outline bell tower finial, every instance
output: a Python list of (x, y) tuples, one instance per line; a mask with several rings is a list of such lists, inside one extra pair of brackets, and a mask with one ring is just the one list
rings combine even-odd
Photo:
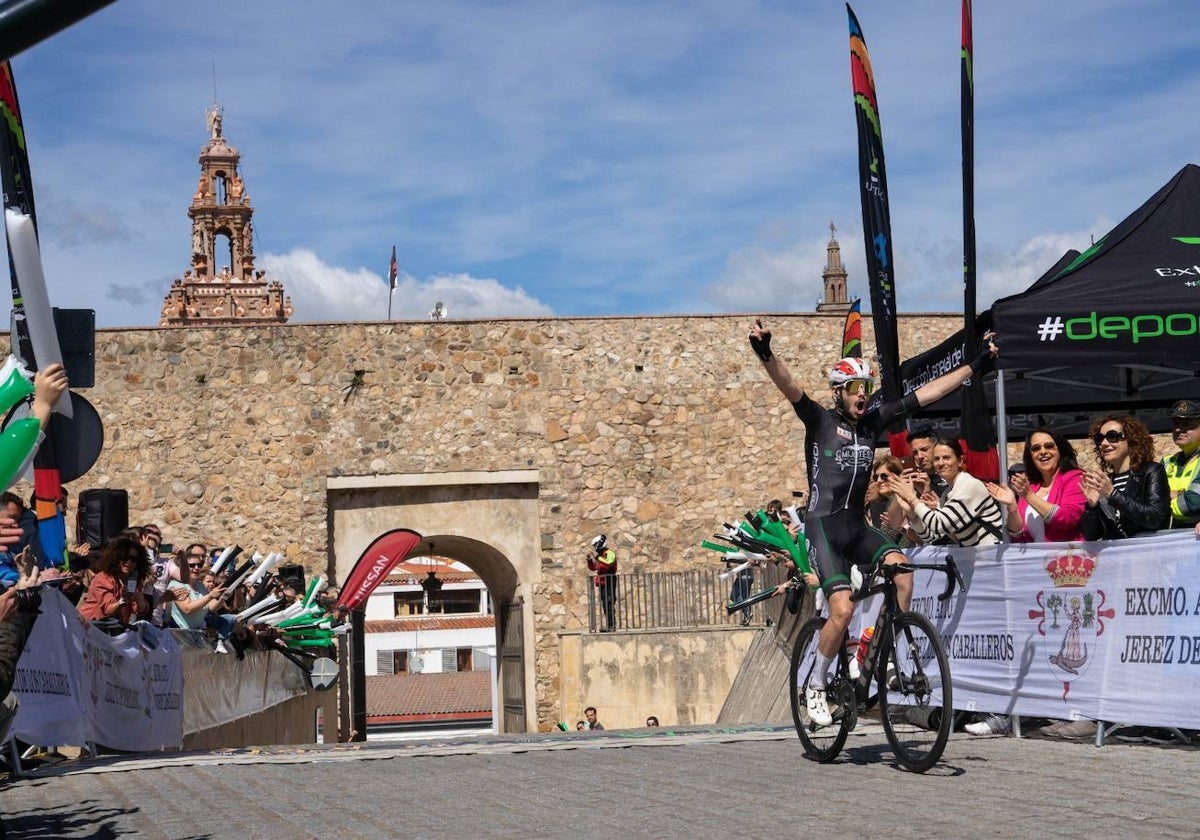
[(223, 132), (223, 108), (215, 102), (206, 110), (209, 138), (199, 153), (200, 176), (187, 214), (192, 221), (191, 268), (180, 278), (175, 280), (164, 303), (159, 325), (274, 323), (286, 322), (294, 311), (279, 281), (267, 281), (264, 271), (255, 269), (252, 220), (254, 211), (239, 171), (240, 152), (226, 141)]

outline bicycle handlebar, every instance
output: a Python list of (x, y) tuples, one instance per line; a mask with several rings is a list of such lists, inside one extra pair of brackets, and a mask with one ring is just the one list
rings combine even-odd
[[(937, 597), (938, 602), (943, 602), (952, 597), (956, 584), (965, 594), (967, 587), (952, 556), (947, 553), (944, 563), (936, 564), (917, 564), (906, 562), (882, 565), (878, 572), (883, 575), (889, 582), (896, 574), (909, 573), (921, 569), (926, 569), (940, 571), (946, 574), (946, 587)], [(857, 598), (852, 596), (852, 600), (858, 600), (879, 592), (885, 588), (886, 584), (871, 587)]]

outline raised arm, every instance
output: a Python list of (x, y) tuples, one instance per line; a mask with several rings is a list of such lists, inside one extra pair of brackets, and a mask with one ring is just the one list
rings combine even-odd
[(993, 339), (993, 333), (988, 333), (982, 339), (983, 345), (976, 359), (929, 382), (917, 389), (914, 394), (920, 406), (924, 407), (937, 401), (948, 395), (963, 384), (967, 379), (984, 369), (999, 354)]
[(763, 327), (760, 319), (756, 319), (750, 329), (749, 338), (752, 349), (762, 362), (770, 379), (791, 403), (799, 401), (805, 392), (803, 384), (794, 380), (782, 362), (774, 356), (770, 348), (771, 332)]

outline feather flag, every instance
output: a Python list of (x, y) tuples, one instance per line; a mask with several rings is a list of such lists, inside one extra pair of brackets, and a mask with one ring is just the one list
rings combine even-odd
[(857, 298), (852, 303), (850, 309), (847, 313), (843, 333), (841, 357), (862, 357), (861, 326), (861, 299)]
[[(961, 57), (961, 125), (962, 147), (963, 213), (964, 339), (968, 354), (973, 354), (977, 346), (976, 323), (976, 243), (974, 219), (974, 141), (973, 118), (974, 111), (972, 14), (970, 0), (962, 0)], [(983, 388), (982, 375), (975, 375), (963, 388), (961, 435), (965, 444), (966, 468), (971, 474), (984, 480), (998, 480), (999, 465), (994, 426), (990, 417)]]
[(422, 535), (409, 529), (397, 528), (380, 535), (364, 550), (347, 577), (336, 605), (341, 610), (352, 611), (364, 604), (369, 596), (383, 581), (394, 567), (405, 559), (422, 540)]
[(397, 283), (398, 271), (396, 251), (396, 247), (393, 246), (388, 272), (389, 290), (394, 291)]
[(852, 8), (847, 4), (850, 35), (851, 74), (857, 122), (860, 190), (867, 269), (876, 346), (880, 371), (882, 397), (886, 402), (900, 399), (898, 334), (896, 320), (896, 296), (887, 186), (880, 118), (873, 72), (862, 30)]
[[(0, 179), (3, 185), (6, 235), (8, 245), (13, 307), (13, 352), (21, 357), (32, 371), (63, 360), (42, 273), (38, 243), (30, 167), (23, 124), (11, 63), (5, 61), (0, 67)], [(67, 555), (65, 522), (57, 504), (63, 490), (50, 427), (34, 458), (34, 507), (38, 520), (38, 530), (45, 561), (52, 565), (65, 564)], [(69, 392), (54, 409), (66, 417), (71, 417)]]

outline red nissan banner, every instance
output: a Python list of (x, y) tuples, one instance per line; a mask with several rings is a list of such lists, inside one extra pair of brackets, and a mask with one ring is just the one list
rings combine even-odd
[(423, 539), (422, 535), (409, 529), (400, 528), (389, 531), (376, 538), (361, 554), (343, 587), (336, 605), (338, 609), (353, 610), (361, 606), (394, 567), (404, 560)]

